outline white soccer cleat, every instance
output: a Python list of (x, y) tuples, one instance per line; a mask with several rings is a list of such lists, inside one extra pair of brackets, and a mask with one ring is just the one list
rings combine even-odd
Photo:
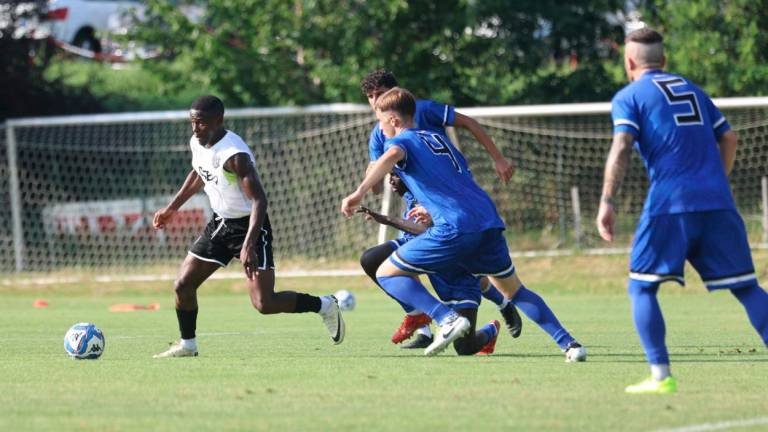
[(434, 341), (424, 351), (425, 355), (429, 356), (433, 356), (443, 351), (451, 343), (468, 332), (471, 326), (470, 322), (466, 317), (458, 316), (456, 318), (441, 326), (434, 335)]
[(191, 350), (184, 348), (180, 340), (175, 342), (165, 351), (159, 354), (153, 355), (153, 358), (162, 358), (185, 357), (195, 357), (199, 355), (197, 349)]
[(327, 311), (321, 314), (321, 316), (334, 344), (341, 344), (345, 335), (345, 325), (337, 299), (333, 295), (325, 296), (325, 298), (330, 300), (330, 305)]
[(586, 349), (582, 345), (575, 341), (572, 341), (568, 346), (565, 351), (565, 362), (582, 362), (586, 361), (587, 353)]

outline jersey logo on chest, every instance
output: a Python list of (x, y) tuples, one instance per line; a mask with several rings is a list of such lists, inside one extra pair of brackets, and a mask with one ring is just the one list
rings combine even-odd
[(218, 176), (206, 170), (201, 166), (198, 166), (198, 167), (197, 171), (201, 178), (203, 178), (205, 182), (210, 183), (208, 182), (213, 182), (214, 184), (218, 184)]

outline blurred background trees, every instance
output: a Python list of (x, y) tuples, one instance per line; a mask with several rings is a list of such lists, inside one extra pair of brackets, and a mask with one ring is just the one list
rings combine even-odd
[[(230, 106), (300, 105), (335, 102), (364, 102), (358, 86), (362, 75), (380, 66), (395, 72), (403, 84), (420, 96), (442, 100), (461, 106), (606, 101), (626, 82), (620, 54), (629, 10), (639, 11), (642, 21), (664, 33), (668, 46), (669, 70), (686, 75), (716, 97), (766, 95), (768, 79), (768, 0), (686, 0), (602, 0), (561, 2), (552, 0), (295, 0), (239, 0), (179, 1), (147, 0), (120, 40), (162, 53), (155, 58), (116, 65), (72, 58), (57, 52), (35, 49), (2, 31), (2, 96), (6, 102), (0, 116), (9, 117), (79, 112), (182, 109), (200, 92), (220, 93)], [(190, 4), (200, 12), (193, 17), (181, 7)], [(60, 96), (73, 103), (57, 103)]]

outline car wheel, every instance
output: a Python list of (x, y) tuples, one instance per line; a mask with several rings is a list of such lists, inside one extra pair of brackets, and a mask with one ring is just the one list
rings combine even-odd
[(89, 29), (81, 29), (76, 35), (73, 41), (73, 45), (83, 49), (97, 53), (101, 53), (101, 44), (95, 36), (93, 30)]

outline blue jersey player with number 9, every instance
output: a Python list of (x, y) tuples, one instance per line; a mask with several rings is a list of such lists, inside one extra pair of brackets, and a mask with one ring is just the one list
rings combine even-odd
[(386, 137), (384, 152), (371, 167), (357, 190), (342, 200), (341, 211), (347, 218), (353, 215), (367, 192), (394, 168), (401, 179), (416, 199), (431, 214), (433, 226), (395, 251), (378, 269), (376, 275), (379, 283), (389, 295), (401, 302), (425, 312), (436, 321), (439, 327), (432, 344), (426, 348), (425, 355), (434, 355), (470, 330), (471, 322), (434, 298), (419, 281), (418, 274), (439, 273), (448, 277), (459, 277), (463, 275), (485, 276), (516, 306), (550, 335), (565, 353), (567, 361), (582, 361), (586, 359), (586, 351), (562, 326), (542, 298), (522, 285), (510, 257), (503, 231), (505, 227), (492, 200), (475, 182), (462, 154), (441, 133), (415, 128), (416, 101), (411, 93), (396, 86), (378, 97), (375, 104), (376, 116)]
[(644, 160), (650, 179), (650, 185), (643, 212), (637, 227), (632, 248), (628, 289), (632, 304), (634, 322), (651, 368), (651, 377), (625, 389), (630, 394), (660, 394), (677, 392), (677, 382), (670, 372), (668, 352), (665, 343), (665, 325), (656, 296), (660, 284), (665, 281), (684, 283), (684, 264), (687, 259), (702, 278), (708, 290), (728, 289), (744, 306), (752, 324), (768, 346), (768, 293), (758, 286), (744, 224), (736, 209), (727, 178), (733, 166), (738, 139), (725, 118), (703, 91), (683, 77), (662, 71), (665, 61), (662, 36), (656, 31), (644, 28), (626, 35), (625, 67), (630, 83), (616, 94), (612, 101), (613, 141), (606, 163), (602, 197), (597, 218), (598, 231), (605, 240), (612, 241), (615, 216), (613, 199), (626, 172), (633, 145)]

